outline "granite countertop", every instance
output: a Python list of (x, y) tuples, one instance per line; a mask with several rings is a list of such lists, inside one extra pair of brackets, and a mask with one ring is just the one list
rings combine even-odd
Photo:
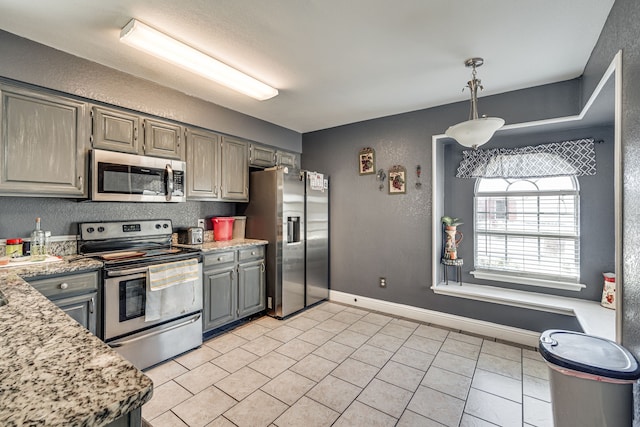
[(5, 295), (8, 303), (0, 308), (0, 425), (103, 426), (137, 408), (151, 399), (153, 387), (152, 381), (145, 375), (99, 339), (77, 323), (21, 278), (96, 270), (103, 265), (100, 261), (75, 257), (65, 257), (62, 262), (4, 269), (0, 270), (0, 292)]
[(101, 261), (76, 255), (62, 256), (60, 262), (32, 263), (15, 267), (10, 267), (0, 268), (0, 280), (5, 275), (13, 273), (25, 279), (43, 276), (50, 276), (62, 274), (70, 274), (78, 272), (97, 270), (102, 268), (103, 264)]
[(198, 249), (204, 252), (212, 252), (225, 250), (238, 249), (245, 247), (261, 245), (267, 245), (268, 241), (264, 240), (252, 239), (234, 239), (232, 240), (224, 241), (220, 241), (206, 242), (202, 244), (198, 245), (193, 245), (179, 244), (173, 245), (179, 247), (186, 247), (194, 249)]

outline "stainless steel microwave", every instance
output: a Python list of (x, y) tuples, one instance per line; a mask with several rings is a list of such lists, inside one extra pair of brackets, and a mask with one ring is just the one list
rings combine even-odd
[(174, 160), (94, 149), (91, 153), (91, 199), (97, 201), (152, 202), (185, 202), (185, 162)]

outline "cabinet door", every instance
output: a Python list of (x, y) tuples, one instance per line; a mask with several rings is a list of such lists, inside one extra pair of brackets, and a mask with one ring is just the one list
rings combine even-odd
[(221, 198), (225, 200), (248, 201), (248, 142), (234, 138), (223, 137), (221, 145), (221, 186), (222, 184)]
[(140, 116), (102, 107), (94, 106), (91, 111), (92, 121), (92, 132), (91, 141), (94, 148), (137, 154), (141, 151), (138, 139), (138, 133), (140, 120)]
[(238, 265), (238, 316), (241, 318), (261, 311), (265, 309), (265, 268), (264, 259)]
[(97, 312), (96, 308), (97, 292), (52, 301), (71, 317), (95, 335), (96, 334)]
[(284, 166), (296, 169), (300, 168), (299, 167), (299, 163), (298, 157), (296, 153), (287, 152), (283, 151), (277, 151), (277, 164), (280, 166)]
[(275, 149), (268, 147), (255, 144), (250, 144), (250, 151), (249, 162), (250, 166), (261, 167), (271, 167), (276, 165), (276, 153)]
[(187, 194), (186, 192), (187, 199), (194, 200), (216, 200), (219, 196), (219, 180), (217, 172), (219, 171), (219, 138), (216, 134), (209, 132), (197, 130), (188, 130), (187, 135)]
[(204, 272), (204, 315), (203, 330), (206, 331), (228, 324), (236, 319), (237, 295), (237, 283), (234, 266), (235, 265), (231, 264), (224, 268)]
[(166, 122), (150, 119), (145, 119), (144, 124), (144, 154), (154, 156), (179, 160), (184, 160), (184, 145), (182, 142), (182, 127), (178, 125)]
[(20, 194), (44, 197), (87, 197), (86, 170), (87, 129), (89, 124), (87, 120), (87, 104), (72, 99), (0, 84), (2, 123), (0, 137), (0, 194)]

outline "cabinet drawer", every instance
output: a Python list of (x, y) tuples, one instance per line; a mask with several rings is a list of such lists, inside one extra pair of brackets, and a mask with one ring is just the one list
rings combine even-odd
[(83, 293), (98, 290), (98, 276), (97, 272), (90, 272), (65, 276), (29, 281), (30, 284), (44, 295), (51, 299), (59, 298), (67, 295)]
[(217, 252), (213, 254), (207, 255), (204, 258), (204, 268), (217, 265), (233, 262), (235, 261), (235, 251), (230, 251), (226, 252)]
[(264, 246), (249, 247), (251, 248), (242, 249), (238, 251), (239, 255), (239, 261), (243, 261), (253, 259), (260, 258), (264, 258)]

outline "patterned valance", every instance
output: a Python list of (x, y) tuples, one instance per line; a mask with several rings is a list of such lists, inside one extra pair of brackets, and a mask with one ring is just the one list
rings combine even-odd
[(463, 150), (463, 158), (457, 170), (456, 178), (489, 178), (496, 177), (509, 178), (542, 177), (565, 175), (572, 175), (579, 176), (596, 174), (594, 139), (590, 138), (509, 149), (502, 148), (483, 150)]

